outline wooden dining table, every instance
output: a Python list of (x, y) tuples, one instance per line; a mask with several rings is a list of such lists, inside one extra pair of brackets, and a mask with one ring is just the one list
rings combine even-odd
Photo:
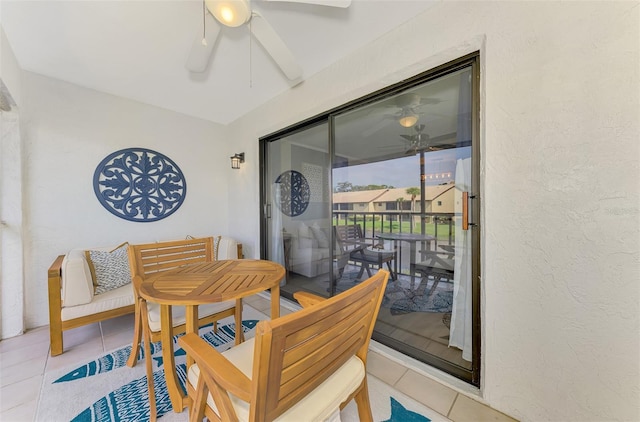
[[(186, 333), (198, 333), (198, 305), (232, 300), (236, 301), (235, 323), (236, 329), (236, 345), (243, 341), (242, 322), (242, 298), (270, 289), (271, 293), (271, 319), (279, 318), (280, 308), (280, 282), (285, 276), (285, 268), (277, 263), (265, 260), (239, 259), (235, 260), (223, 260), (182, 266), (177, 269), (161, 272), (143, 281), (140, 286), (140, 294), (145, 300), (160, 304), (162, 353), (167, 387), (174, 412), (182, 412), (189, 404), (189, 398), (184, 394), (179, 382), (175, 364), (173, 340), (172, 306), (186, 306), (186, 320), (185, 329)], [(192, 362), (191, 358), (187, 356), (187, 371)]]

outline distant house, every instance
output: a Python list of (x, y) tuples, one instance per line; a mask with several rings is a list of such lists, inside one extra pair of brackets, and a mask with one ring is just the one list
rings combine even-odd
[[(333, 211), (344, 210), (365, 213), (372, 213), (395, 212), (398, 210), (421, 212), (420, 195), (414, 199), (414, 207), (411, 206), (411, 195), (407, 194), (407, 187), (403, 188), (382, 189), (362, 191), (344, 192), (338, 192), (333, 194)], [(453, 182), (443, 185), (425, 186), (425, 207), (424, 211), (428, 213), (454, 213), (454, 200), (455, 184)]]
[(341, 192), (333, 193), (333, 210), (346, 210), (367, 213), (371, 213), (376, 211), (374, 208), (374, 200), (389, 190), (387, 189), (381, 189), (377, 190), (356, 191), (350, 192)]

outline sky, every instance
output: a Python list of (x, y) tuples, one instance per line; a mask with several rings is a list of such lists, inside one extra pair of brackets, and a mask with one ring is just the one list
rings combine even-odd
[[(333, 169), (333, 183), (334, 187), (341, 182), (349, 182), (353, 185), (387, 185), (399, 188), (420, 186), (420, 172), (419, 155), (414, 155), (391, 160)], [(436, 151), (425, 154), (425, 174), (427, 174), (426, 185), (435, 185), (450, 180), (454, 180), (455, 166), (455, 160), (463, 155), (470, 155), (470, 148), (460, 148), (441, 151)], [(430, 179), (429, 175), (451, 173), (451, 179)]]

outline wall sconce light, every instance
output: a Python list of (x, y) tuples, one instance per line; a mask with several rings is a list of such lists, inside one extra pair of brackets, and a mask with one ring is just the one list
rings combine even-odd
[(240, 168), (240, 164), (245, 162), (245, 156), (244, 152), (242, 153), (237, 153), (233, 155), (235, 156), (230, 157), (231, 159), (231, 168), (234, 169), (238, 169)]

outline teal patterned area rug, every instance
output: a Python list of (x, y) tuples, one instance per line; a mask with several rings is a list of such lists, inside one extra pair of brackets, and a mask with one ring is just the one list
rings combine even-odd
[[(77, 365), (45, 374), (35, 421), (112, 422), (143, 422), (149, 420), (149, 406), (144, 361), (139, 362), (135, 368), (128, 368), (125, 364), (132, 346), (126, 346)], [(370, 375), (369, 386), (374, 420), (394, 422), (406, 421), (425, 422), (432, 420), (447, 420), (440, 415), (396, 391)], [(151, 348), (154, 370), (154, 381), (159, 421), (188, 421), (188, 412), (176, 413), (172, 411), (165, 383), (160, 343), (153, 343)], [(218, 332), (214, 333), (210, 327), (201, 329), (200, 336), (221, 352), (232, 346), (235, 335), (235, 323), (218, 326)], [(185, 377), (185, 353), (177, 344), (177, 335), (174, 339), (178, 376), (184, 388)], [(356, 403), (350, 403), (341, 413), (341, 421), (358, 421)], [(252, 337), (258, 319), (243, 320), (242, 328), (247, 338)]]

